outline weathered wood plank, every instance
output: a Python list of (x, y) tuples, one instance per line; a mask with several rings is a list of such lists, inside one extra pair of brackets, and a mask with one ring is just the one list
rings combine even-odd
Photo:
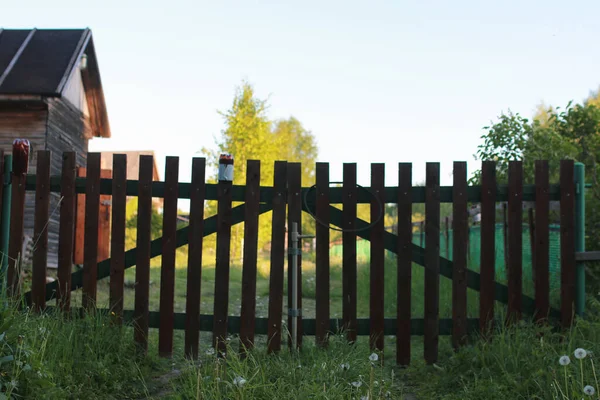
[(188, 257), (186, 291), (185, 343), (185, 353), (188, 358), (197, 359), (198, 355), (200, 320), (201, 283), (203, 238), (204, 228), (205, 170), (206, 163), (205, 158), (194, 158), (192, 162), (191, 195), (190, 203), (189, 232), (187, 236), (188, 240)]
[(343, 205), (344, 231), (342, 235), (343, 255), (343, 319), (347, 340), (352, 343), (357, 340), (356, 329), (357, 307), (357, 244), (355, 228), (355, 221), (357, 214), (357, 163), (345, 163), (343, 167), (343, 186), (344, 190), (343, 201)]
[[(298, 232), (302, 233), (302, 193), (301, 180), (302, 168), (301, 163), (287, 163), (287, 179), (288, 190), (287, 194), (288, 208), (288, 217), (287, 221), (288, 233), (287, 237), (288, 249), (291, 249), (291, 228), (293, 221), (298, 224)], [(302, 256), (301, 252), (302, 246), (302, 241), (299, 245), (300, 254), (296, 256), (288, 253), (288, 308), (292, 309), (292, 273), (292, 257), (297, 257), (297, 308), (302, 311)], [(297, 324), (297, 348), (300, 348), (302, 344), (302, 314), (296, 318)], [(291, 349), (292, 344), (291, 335), (288, 335), (288, 345)], [(288, 327), (292, 327), (292, 318), (288, 315)]]
[[(11, 179), (12, 181), (11, 207), (9, 246), (7, 277), (8, 295), (16, 298), (20, 295), (21, 277), (22, 248), (24, 235), (24, 218), (25, 196), (25, 187), (26, 173), (13, 170)], [(19, 155), (13, 151), (13, 166), (14, 164), (14, 158)]]
[(467, 281), (466, 277), (467, 267), (467, 241), (468, 231), (467, 188), (467, 166), (466, 162), (455, 162), (453, 176), (454, 181), (453, 206), (453, 264), (454, 268), (453, 275), (452, 307), (453, 315), (453, 329), (452, 342), (455, 350), (466, 343), (467, 335)]
[(46, 150), (39, 150), (37, 153), (37, 176), (35, 196), (36, 200), (34, 222), (33, 250), (32, 271), (32, 307), (34, 311), (42, 311), (46, 306), (45, 295), (47, 271), (48, 241), (49, 206), (50, 190), (49, 191), (51, 153)]
[(85, 200), (85, 229), (84, 236), (83, 295), (82, 304), (85, 309), (92, 310), (96, 305), (97, 282), (98, 242), (100, 194), (99, 186), (100, 176), (100, 153), (90, 153), (88, 157), (87, 180), (87, 186)]
[(269, 318), (268, 343), (268, 352), (276, 352), (280, 350), (281, 344), (281, 334), (283, 294), (284, 267), (285, 259), (285, 240), (286, 202), (287, 163), (282, 161), (276, 161), (274, 175), (274, 196), (272, 202), (273, 206), (272, 223), (271, 249), (268, 314)]
[(384, 206), (385, 164), (381, 163), (373, 163), (371, 166), (371, 185), (374, 197), (371, 202), (370, 211), (371, 220), (373, 224), (370, 234), (370, 310), (371, 325), (370, 342), (371, 349), (375, 349), (383, 352), (384, 342), (384, 281), (385, 251), (383, 242), (384, 226)]
[(163, 247), (161, 267), (160, 298), (160, 303), (159, 307), (160, 313), (159, 344), (159, 355), (163, 357), (172, 357), (173, 347), (174, 311), (175, 285), (176, 234), (177, 226), (178, 194), (179, 166), (179, 157), (167, 157), (165, 171), (166, 190), (164, 199), (163, 214)]
[(399, 163), (399, 180), (397, 197), (398, 205), (397, 266), (398, 270), (397, 281), (397, 321), (398, 321), (396, 333), (397, 339), (397, 364), (407, 366), (410, 364), (411, 352), (411, 304), (412, 282), (412, 240), (413, 236), (412, 217), (412, 164), (408, 163)]
[(115, 313), (114, 321), (120, 324), (122, 320), (124, 293), (124, 271), (125, 249), (126, 221), (126, 197), (125, 186), (127, 170), (127, 156), (124, 154), (115, 154), (113, 157), (113, 169), (112, 220), (111, 248), (110, 271), (110, 278), (109, 301), (111, 311)]
[(534, 278), (535, 294), (536, 314), (535, 316), (538, 321), (547, 320), (550, 308), (549, 292), (550, 288), (549, 275), (549, 172), (549, 166), (548, 161), (536, 161), (535, 166), (536, 202), (535, 203), (535, 226), (536, 226), (534, 238), (536, 251), (534, 266)]
[(560, 166), (560, 181), (561, 191), (560, 214), (560, 236), (561, 272), (561, 323), (564, 328), (568, 328), (572, 325), (574, 316), (575, 284), (575, 271), (576, 267), (575, 258), (575, 237), (574, 233), (575, 225), (575, 193), (574, 170), (574, 164), (573, 160), (562, 160)]
[(427, 163), (426, 168), (426, 186), (427, 192), (425, 208), (426, 219), (425, 235), (426, 233), (425, 254), (425, 282), (424, 317), (425, 321), (424, 342), (424, 353), (425, 361), (429, 364), (437, 363), (438, 352), (439, 330), (439, 284), (440, 256), (439, 252), (440, 230), (440, 204), (439, 195), (440, 167), (439, 163)]
[(151, 245), (152, 190), (153, 168), (153, 156), (149, 155), (141, 155), (139, 161), (139, 174), (140, 190), (138, 198), (137, 232), (136, 245), (137, 249), (136, 278), (136, 283), (134, 303), (135, 310), (134, 314), (135, 318), (134, 327), (134, 339), (142, 352), (146, 354), (148, 347), (149, 292)]
[(483, 161), (482, 166), (481, 209), (481, 232), (480, 287), (480, 330), (485, 337), (491, 332), (494, 315), (494, 296), (495, 274), (495, 217), (496, 187), (496, 164), (492, 161)]
[(59, 245), (58, 256), (58, 263), (57, 280), (59, 289), (57, 293), (57, 305), (65, 312), (69, 311), (70, 307), (71, 291), (70, 293), (72, 267), (74, 244), (74, 233), (75, 213), (76, 197), (74, 184), (76, 176), (76, 156), (75, 152), (65, 152), (62, 157), (63, 161), (62, 169), (61, 188), (61, 195), (62, 201), (60, 207)]
[(318, 346), (326, 346), (328, 342), (328, 323), (330, 316), (329, 300), (330, 282), (329, 284), (330, 270), (329, 247), (330, 232), (329, 231), (329, 209), (330, 205), (329, 196), (329, 164), (320, 162), (316, 164), (316, 217), (318, 221), (316, 225), (316, 283), (315, 281), (316, 289), (316, 342)]
[(521, 161), (511, 161), (509, 164), (509, 192), (510, 194), (508, 202), (509, 215), (508, 222), (508, 248), (509, 252), (508, 285), (509, 294), (507, 322), (515, 322), (521, 319), (522, 309), (522, 234), (523, 227), (522, 222), (522, 193), (523, 173)]
[(216, 261), (214, 307), (213, 345), (221, 355), (226, 353), (227, 325), (229, 298), (230, 245), (231, 237), (231, 228), (232, 198), (231, 194), (232, 182), (226, 181), (222, 181), (218, 184), (219, 189), (217, 217), (218, 218), (217, 227)]
[(244, 352), (254, 347), (254, 333), (256, 313), (256, 286), (258, 246), (258, 241), (260, 186), (260, 160), (248, 160), (247, 164), (246, 183), (245, 213), (244, 230), (244, 246), (242, 280), (242, 294), (240, 320), (240, 350)]

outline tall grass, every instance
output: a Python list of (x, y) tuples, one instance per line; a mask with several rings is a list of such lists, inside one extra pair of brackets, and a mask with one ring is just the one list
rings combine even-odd
[(149, 368), (152, 357), (144, 360), (140, 359), (132, 338), (131, 328), (111, 326), (109, 316), (98, 313), (86, 315), (80, 318), (51, 311), (43, 315), (37, 315), (2, 302), (0, 306), (0, 398), (53, 399), (81, 398), (92, 399), (118, 399), (145, 396), (144, 371)]

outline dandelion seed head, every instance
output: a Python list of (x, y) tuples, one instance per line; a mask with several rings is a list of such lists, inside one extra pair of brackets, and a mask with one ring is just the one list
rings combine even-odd
[(345, 362), (347, 363), (342, 363), (340, 366), (341, 369), (344, 370), (349, 370), (350, 366), (349, 363)]
[(374, 362), (378, 361), (379, 358), (377, 354), (376, 353), (372, 353), (369, 357), (369, 360), (372, 362)]
[(243, 377), (238, 376), (234, 378), (233, 383), (234, 385), (239, 387), (243, 387), (247, 382)]
[(356, 388), (360, 388), (362, 386), (362, 382), (360, 381), (355, 381), (350, 384)]
[(205, 354), (208, 355), (214, 355), (215, 353), (215, 352), (214, 348), (210, 348), (206, 350)]
[(590, 385), (588, 385), (584, 387), (584, 394), (588, 395), (589, 396), (593, 396), (595, 393), (595, 388)]
[(560, 357), (559, 361), (560, 365), (565, 366), (569, 365), (570, 363), (570, 358), (566, 355), (564, 355)]
[(575, 350), (574, 353), (575, 358), (580, 360), (585, 358), (587, 356), (587, 352), (586, 350), (582, 348), (579, 348)]

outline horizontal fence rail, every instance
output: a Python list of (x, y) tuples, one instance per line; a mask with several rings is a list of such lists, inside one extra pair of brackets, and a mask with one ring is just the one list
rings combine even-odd
[[(372, 202), (371, 187), (363, 187), (358, 189), (356, 200), (358, 204), (368, 204)], [(481, 203), (481, 186), (476, 185), (467, 187), (467, 202)], [(417, 186), (412, 188), (411, 203), (425, 203), (426, 193), (426, 187)], [(440, 186), (439, 191), (440, 203), (453, 203), (453, 186)], [(330, 187), (329, 204), (343, 204), (343, 187)], [(231, 191), (232, 201), (245, 201), (246, 187), (241, 185), (233, 185)], [(165, 198), (165, 181), (153, 181), (152, 186), (152, 196), (156, 198)], [(496, 190), (496, 202), (506, 202), (509, 198), (509, 185), (499, 184)], [(523, 188), (523, 202), (530, 202), (535, 201), (536, 194), (535, 185), (525, 184)], [(273, 197), (273, 186), (260, 186), (260, 203), (269, 203)], [(384, 197), (387, 205), (397, 203), (396, 197), (397, 187), (384, 187)], [(139, 182), (134, 180), (126, 180), (126, 196), (139, 196)], [(112, 179), (100, 179), (99, 188), (101, 195), (112, 195), (113, 191), (112, 184)], [(206, 200), (218, 200), (218, 184), (206, 183)], [(180, 182), (178, 199), (190, 199), (191, 184), (186, 182)], [(560, 201), (560, 185), (554, 184), (548, 188), (549, 201)], [(61, 176), (51, 176), (50, 181), (50, 191), (59, 193), (61, 189)], [(27, 191), (35, 191), (37, 177), (29, 174), (26, 178), (25, 186)], [(86, 193), (86, 178), (76, 178), (75, 183), (76, 193)], [(302, 196), (308, 191), (308, 197), (314, 200), (315, 196), (313, 188), (302, 188)]]
[[(341, 330), (351, 343), (359, 336), (369, 336), (369, 347), (383, 352), (385, 336), (396, 336), (396, 363), (407, 366), (411, 359), (411, 335), (423, 335), (425, 362), (437, 363), (440, 335), (449, 335), (456, 350), (465, 344), (472, 333), (492, 334), (496, 325), (531, 317), (540, 322), (559, 323), (564, 329), (572, 325), (579, 285), (574, 272), (584, 253), (574, 245), (578, 227), (575, 218), (576, 197), (585, 195), (583, 185), (576, 186), (573, 161), (561, 161), (560, 185), (549, 183), (547, 161), (536, 162), (535, 185), (523, 184), (523, 163), (510, 162), (508, 186), (497, 183), (495, 162), (483, 162), (481, 186), (468, 186), (466, 162), (454, 163), (453, 186), (440, 186), (440, 163), (427, 163), (425, 187), (412, 185), (412, 164), (400, 163), (397, 172), (398, 186), (384, 187), (385, 164), (371, 164), (371, 187), (356, 185), (356, 164), (344, 164), (342, 186), (332, 188), (328, 163), (316, 163), (316, 186), (302, 187), (300, 163), (275, 162), (272, 186), (261, 186), (261, 163), (256, 160), (247, 161), (245, 185), (235, 185), (229, 179), (207, 184), (204, 158), (193, 159), (191, 183), (178, 182), (178, 157), (168, 157), (164, 182), (152, 181), (153, 156), (140, 156), (138, 180), (126, 180), (127, 156), (115, 155), (110, 180), (100, 168), (100, 153), (89, 153), (85, 178), (75, 176), (75, 153), (65, 153), (61, 177), (12, 171), (12, 199), (10, 218), (8, 283), (11, 295), (20, 295), (21, 257), (25, 218), (35, 218), (34, 246), (32, 287), (24, 299), (38, 311), (53, 309), (45, 303), (57, 298), (57, 307), (77, 313), (93, 310), (115, 313), (115, 323), (132, 322), (136, 342), (147, 352), (149, 329), (159, 329), (159, 355), (172, 357), (174, 329), (185, 330), (185, 356), (197, 358), (200, 331), (213, 332), (212, 346), (224, 355), (228, 336), (239, 333), (241, 351), (253, 348), (256, 334), (267, 335), (269, 352), (279, 352), (287, 329), (294, 318), (297, 341), (288, 337), (287, 343), (302, 346), (302, 336), (315, 336), (316, 345), (326, 347), (330, 335)], [(315, 318), (302, 315), (302, 254), (291, 252), (292, 224), (300, 226), (303, 214), (315, 218)], [(259, 217), (271, 211), (269, 297), (267, 318), (256, 318), (256, 293)], [(240, 315), (229, 315), (229, 291), (233, 226), (244, 222), (241, 303)], [(210, 316), (200, 307), (204, 237), (216, 233), (214, 311)], [(551, 301), (549, 259), (550, 205), (560, 203), (560, 301)], [(47, 228), (54, 214), (49, 209), (49, 197), (60, 193), (58, 280), (46, 284)], [(342, 231), (342, 318), (331, 318), (331, 230)], [(370, 241), (368, 318), (357, 317), (358, 288), (357, 242), (359, 238)], [(175, 249), (188, 245), (186, 313), (174, 313)], [(99, 229), (106, 224), (98, 224), (105, 196), (112, 196), (111, 235), (102, 239), (111, 241), (111, 258), (98, 260)], [(386, 253), (394, 255), (397, 269), (395, 318), (385, 318)], [(125, 251), (125, 202), (128, 196), (139, 198), (136, 248)], [(85, 208), (82, 270), (71, 273), (74, 249), (73, 240), (79, 197)], [(161, 256), (159, 312), (149, 310), (150, 258)], [(470, 260), (470, 203), (479, 203), (480, 220), (478, 260)], [(135, 310), (123, 310), (124, 271), (136, 265)], [(152, 198), (163, 198), (162, 238), (150, 238)], [(451, 318), (440, 318), (440, 276), (451, 281)], [(110, 309), (97, 308), (97, 280), (110, 278)], [(414, 242), (413, 204), (424, 204), (425, 214), (420, 244)], [(177, 229), (177, 200), (190, 198), (189, 226)], [(508, 284), (499, 281), (495, 249), (504, 246)], [(298, 300), (294, 304), (291, 274), (287, 278), (287, 310), (283, 307), (286, 269), (296, 268)], [(505, 203), (504, 243), (497, 243), (496, 230), (499, 203)], [(413, 265), (424, 267), (423, 293), (414, 293)], [(468, 290), (479, 292), (478, 318), (472, 318), (468, 311)], [(415, 318), (411, 313), (414, 296), (424, 297), (424, 318)], [(523, 269), (524, 238), (530, 241), (533, 269)], [(82, 308), (70, 308), (70, 292), (83, 288)], [(387, 204), (396, 204), (392, 233), (385, 226)], [(34, 215), (26, 215), (26, 192), (35, 192)], [(45, 150), (37, 152), (38, 167), (50, 165), (51, 153)], [(217, 201), (217, 215), (204, 218), (206, 200)], [(440, 212), (442, 203), (452, 203), (451, 215), (443, 221)], [(533, 296), (524, 293), (524, 279), (534, 280)], [(369, 221), (360, 218), (357, 209), (362, 204), (369, 208)], [(506, 311), (507, 321), (498, 321), (498, 310)], [(524, 222), (529, 221), (528, 237), (523, 235)], [(535, 208), (523, 211), (526, 202)], [(445, 234), (445, 249), (439, 248)]]

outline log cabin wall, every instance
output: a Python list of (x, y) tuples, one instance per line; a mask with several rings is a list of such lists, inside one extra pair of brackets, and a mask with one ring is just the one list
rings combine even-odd
[[(22, 102), (0, 102), (0, 146), (8, 155), (12, 150), (12, 144), (15, 138), (24, 138), (30, 141), (33, 153), (29, 166), (29, 174), (36, 174), (36, 160), (35, 155), (38, 150), (48, 150), (52, 151), (51, 168), (51, 175), (60, 175), (62, 167), (62, 152), (73, 151), (77, 153), (77, 165), (85, 168), (86, 164), (90, 133), (89, 126), (83, 114), (66, 100), (59, 98), (50, 98), (38, 103)], [(51, 216), (48, 226), (48, 267), (57, 268), (58, 241), (60, 213), (60, 195), (52, 192), (50, 202), (50, 212)], [(34, 215), (34, 193), (29, 191), (26, 196), (24, 228), (26, 236), (33, 237)]]

